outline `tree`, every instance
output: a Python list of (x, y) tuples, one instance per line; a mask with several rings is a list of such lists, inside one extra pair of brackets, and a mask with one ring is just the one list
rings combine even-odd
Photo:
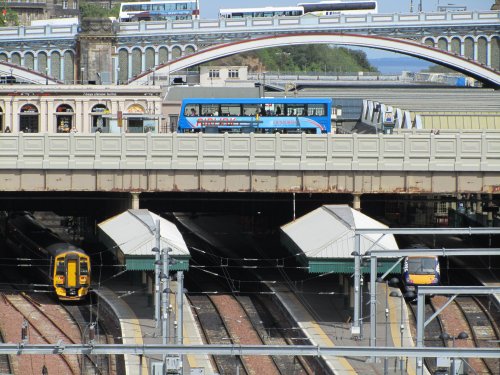
[(15, 26), (19, 25), (18, 13), (9, 8), (7, 8), (6, 4), (4, 1), (2, 12), (0, 16), (0, 26), (4, 27), (7, 26)]

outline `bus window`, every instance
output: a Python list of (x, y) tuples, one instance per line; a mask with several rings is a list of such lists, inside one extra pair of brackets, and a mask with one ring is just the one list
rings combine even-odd
[(308, 110), (308, 116), (325, 116), (326, 110), (326, 106), (323, 104), (309, 104), (307, 108)]
[(184, 115), (187, 116), (198, 116), (199, 112), (199, 105), (197, 104), (187, 104), (185, 107)]
[(254, 116), (259, 113), (260, 113), (260, 105), (258, 104), (243, 104), (243, 116)]
[(218, 116), (220, 112), (219, 111), (219, 105), (217, 104), (202, 104), (201, 107), (201, 111), (200, 115), (203, 116)]
[(224, 116), (241, 116), (241, 106), (238, 104), (222, 104), (221, 107), (221, 115)]
[(302, 116), (306, 113), (305, 110), (305, 104), (288, 104), (286, 108), (287, 108), (287, 116)]

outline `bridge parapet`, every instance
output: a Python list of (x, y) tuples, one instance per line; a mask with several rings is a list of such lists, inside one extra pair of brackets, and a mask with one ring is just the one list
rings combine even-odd
[(162, 170), (256, 170), (289, 171), (441, 171), (449, 172), (464, 171), (500, 171), (500, 132), (452, 132), (436, 135), (429, 132), (408, 131), (387, 135), (373, 135), (347, 134), (314, 135), (208, 134), (98, 134), (23, 134), (15, 135), (1, 134), (0, 139), (0, 169), (33, 169)]
[(25, 39), (32, 41), (40, 39), (45, 40), (57, 40), (62, 38), (67, 39), (75, 38), (78, 33), (78, 23), (73, 25), (57, 25), (35, 26), (24, 26), (0, 28), (0, 41), (9, 41)]
[(366, 28), (365, 32), (374, 28), (391, 26), (400, 28), (400, 32), (404, 32), (405, 27), (465, 26), (473, 22), (474, 25), (487, 24), (494, 22), (500, 22), (500, 11), (475, 11), (474, 12), (412, 13), (407, 14), (403, 13), (376, 14), (358, 15), (344, 15), (324, 17), (309, 16), (295, 17), (277, 17), (265, 19), (254, 19), (250, 18), (242, 19), (216, 19), (212, 20), (204, 19), (189, 21), (158, 21), (117, 23), (115, 26), (118, 36), (129, 36), (133, 34), (177, 34), (184, 29), (196, 33), (203, 33), (217, 30), (218, 33), (231, 32), (244, 29), (255, 32), (261, 29), (265, 31), (287, 31), (291, 29), (314, 27), (314, 31), (330, 30), (334, 28), (342, 29), (355, 27)]

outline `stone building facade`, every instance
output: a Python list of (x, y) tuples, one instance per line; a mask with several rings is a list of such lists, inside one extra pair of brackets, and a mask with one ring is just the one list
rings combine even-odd
[(63, 86), (17, 85), (1, 85), (0, 90), (0, 132), (15, 133), (19, 132), (32, 133), (67, 133), (71, 132), (88, 133), (124, 133), (163, 132), (166, 127), (162, 113), (162, 96), (160, 87), (106, 86), (71, 85)]

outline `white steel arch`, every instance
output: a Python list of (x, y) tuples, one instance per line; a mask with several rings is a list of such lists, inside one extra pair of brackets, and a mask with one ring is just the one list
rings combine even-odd
[[(333, 44), (375, 48), (413, 56), (447, 66), (475, 78), (488, 85), (500, 89), (500, 74), (481, 64), (441, 50), (410, 41), (374, 36), (338, 33), (305, 33), (303, 34), (291, 34), (279, 35), (235, 42), (220, 45), (196, 52), (190, 56), (185, 56), (157, 67), (155, 71), (175, 72), (198, 64), (235, 54), (265, 48), (309, 44)], [(132, 84), (144, 84), (153, 72), (146, 72), (129, 81)]]

